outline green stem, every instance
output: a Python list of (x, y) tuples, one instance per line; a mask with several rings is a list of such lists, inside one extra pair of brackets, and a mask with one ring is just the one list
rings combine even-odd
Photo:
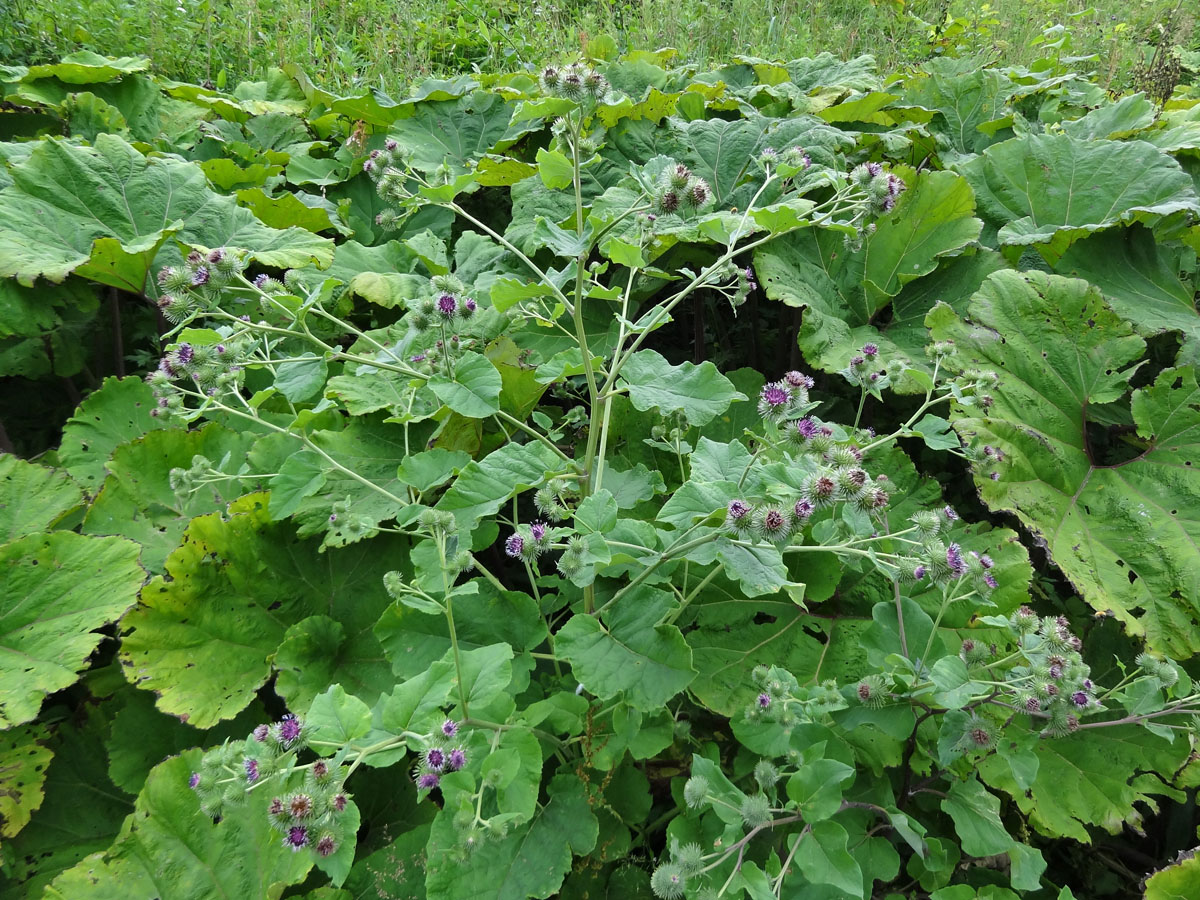
[(459, 645), (457, 639), (453, 611), (452, 590), (447, 573), (447, 563), (445, 549), (445, 535), (439, 534), (436, 540), (441, 568), (444, 596), (444, 606), (448, 628), (456, 669), (459, 699), (462, 707), (464, 720), (469, 717), (468, 703), (465, 692)]

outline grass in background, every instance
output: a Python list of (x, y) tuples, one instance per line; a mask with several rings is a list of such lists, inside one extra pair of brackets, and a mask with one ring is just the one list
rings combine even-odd
[(998, 0), (968, 4), (957, 0), (581, 0), (131, 0), (0, 0), (0, 60), (11, 63), (46, 62), (81, 47), (114, 56), (146, 54), (166, 76), (223, 85), (260, 77), (268, 67), (296, 61), (333, 90), (369, 84), (397, 91), (415, 77), (474, 69), (486, 71), (511, 70), (569, 56), (590, 38), (610, 34), (620, 50), (675, 47), (683, 60), (702, 66), (740, 54), (787, 59), (829, 51), (845, 58), (870, 52), (886, 72), (941, 54), (992, 53), (1005, 64), (1021, 64), (1046, 55), (1042, 32), (1057, 23), (1065, 30), (1049, 35), (1061, 54), (1095, 55), (1099, 82), (1115, 89), (1129, 87), (1159, 41), (1194, 49), (1200, 39), (1193, 0)]

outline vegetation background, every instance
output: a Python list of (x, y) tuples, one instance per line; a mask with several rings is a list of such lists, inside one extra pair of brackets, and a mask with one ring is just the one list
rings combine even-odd
[(1137, 85), (1159, 47), (1200, 48), (1199, 7), (1191, 0), (998, 0), (980, 3), (951, 0), (515, 0), (0, 0), (0, 59), (12, 64), (51, 61), (80, 48), (115, 56), (147, 55), (161, 73), (181, 80), (210, 81), (217, 87), (262, 75), (267, 68), (294, 61), (319, 74), (326, 88), (341, 89), (368, 84), (390, 89), (422, 76), (467, 70), (506, 71), (558, 59), (590, 41), (611, 42), (616, 50), (676, 47), (682, 61), (703, 65), (741, 55), (790, 59), (828, 51), (845, 58), (871, 53), (886, 73), (937, 55), (983, 54), (1002, 64), (1022, 65), (1044, 56), (1049, 43), (1061, 55), (1094, 55), (1100, 84), (1118, 90)]

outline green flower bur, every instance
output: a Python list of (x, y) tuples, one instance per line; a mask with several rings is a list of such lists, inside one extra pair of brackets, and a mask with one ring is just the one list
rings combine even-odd
[[(289, 66), (238, 86), (203, 87), (158, 79), (144, 63), (82, 54), (56, 65), (4, 69), (9, 140), (0, 147), (0, 368), (40, 398), (94, 390), (59, 431), (4, 412), (5, 439), (22, 452), (0, 458), (0, 731), (0, 827), (7, 893), (51, 898), (335, 896), (499, 900), (559, 897), (785, 900), (796, 897), (1064, 898), (1105, 892), (1196, 896), (1194, 868), (1166, 857), (1194, 786), (1200, 606), (1197, 349), (1194, 85), (1158, 107), (1144, 96), (1110, 100), (1053, 33), (1054, 54), (1029, 70), (942, 58), (890, 79), (860, 60), (740, 58), (711, 72), (591, 40), (585, 56), (506, 75), (486, 72), (339, 97)], [(1116, 859), (1101, 879), (1079, 860)]]

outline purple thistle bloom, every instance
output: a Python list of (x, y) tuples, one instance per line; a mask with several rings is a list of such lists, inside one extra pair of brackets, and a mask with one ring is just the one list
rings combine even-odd
[(469, 312), (474, 312), (477, 308), (477, 302), (472, 298), (468, 298), (464, 300), (463, 305), (465, 310)]
[(446, 760), (446, 754), (442, 749), (434, 747), (430, 749), (426, 752), (425, 763), (431, 770), (439, 771), (445, 766)]
[(363, 171), (369, 174), (375, 170), (376, 164), (373, 159), (369, 159), (365, 160), (362, 167)]
[(198, 286), (202, 286), (208, 284), (210, 277), (209, 270), (204, 266), (200, 266), (195, 271), (192, 278), (193, 285)]
[(766, 709), (770, 706), (772, 699), (770, 695), (764, 692), (759, 694), (757, 699), (758, 707), (761, 709)]
[(809, 417), (804, 417), (796, 422), (796, 430), (799, 435), (805, 439), (811, 439), (819, 433), (818, 425)]
[(1031, 696), (1026, 699), (1024, 706), (1026, 710), (1031, 713), (1040, 711), (1041, 707), (1041, 702), (1035, 697)]
[(197, 772), (192, 772), (188, 781), (189, 788), (195, 790), (199, 786), (201, 778), (200, 774)]
[(878, 355), (879, 350), (876, 344), (868, 343), (862, 347), (862, 354), (868, 358), (873, 358)]
[(284, 839), (284, 846), (294, 851), (302, 849), (309, 845), (309, 836), (307, 827), (302, 825), (295, 825), (290, 827)]
[(992, 472), (989, 476), (991, 480), (995, 481), (999, 481), (1001, 475), (997, 472)]
[(336, 851), (337, 845), (332, 835), (324, 834), (318, 841), (315, 847), (316, 852), (323, 857), (327, 857), (331, 855)]
[(178, 346), (176, 350), (176, 359), (180, 365), (186, 366), (192, 362), (194, 358), (194, 349), (190, 344), (184, 343)]
[(990, 569), (994, 566), (994, 562), (990, 556), (983, 554), (979, 559), (980, 564), (985, 570)]
[(217, 264), (224, 260), (225, 256), (225, 250), (218, 248), (210, 251), (207, 258), (210, 263)]
[(336, 812), (343, 812), (348, 802), (348, 799), (346, 795), (342, 793), (338, 793), (332, 798), (331, 805)]
[(919, 581), (923, 579), (927, 573), (927, 567), (923, 564), (915, 567), (912, 574), (914, 580)]
[(1084, 689), (1089, 691), (1094, 687), (1093, 682), (1089, 679), (1085, 679), (1082, 683)]
[(449, 752), (446, 764), (447, 771), (452, 772), (459, 771), (465, 766), (466, 762), (465, 752), (460, 748), (455, 748)]
[(1061, 664), (1055, 663), (1049, 667), (1049, 675), (1056, 680), (1061, 678), (1063, 674), (1063, 668)]
[(798, 371), (793, 370), (786, 373), (784, 379), (788, 385), (797, 388), (811, 389), (815, 383), (812, 378)]
[(994, 576), (989, 572), (984, 572), (983, 579), (986, 585), (991, 589), (995, 589), (998, 587), (998, 583)]
[(546, 538), (547, 530), (547, 524), (539, 521), (535, 521), (530, 524), (530, 531), (534, 540), (540, 543)]
[(806, 520), (812, 515), (815, 507), (808, 499), (801, 499), (796, 502), (794, 508), (794, 513), (797, 519)]
[(955, 543), (951, 543), (947, 549), (946, 554), (946, 562), (952, 573), (960, 576), (967, 571), (967, 566), (965, 561), (962, 556), (960, 544)]
[(865, 358), (861, 355), (856, 355), (850, 359), (850, 366), (854, 368), (859, 368), (865, 365)]
[(253, 784), (258, 780), (259, 776), (258, 761), (252, 758), (246, 758), (244, 761), (245, 776), (248, 784)]
[(447, 719), (443, 723), (441, 727), (442, 734), (447, 737), (454, 737), (458, 731), (458, 723), (452, 720)]
[(300, 737), (302, 730), (302, 721), (291, 715), (285, 715), (281, 720), (278, 727), (279, 740), (282, 745), (286, 747), (293, 743)]
[(428, 773), (420, 775), (417, 779), (417, 786), (419, 790), (431, 790), (439, 786), (440, 780), (438, 774)]
[(392, 138), (388, 138), (385, 142), (385, 149), (390, 152), (393, 152), (397, 149), (399, 145), (397, 140)]
[(737, 521), (743, 519), (750, 513), (751, 509), (750, 505), (739, 498), (729, 502), (727, 509), (727, 517), (731, 520)]
[(524, 539), (520, 534), (514, 533), (507, 538), (505, 542), (505, 553), (511, 558), (519, 558), (522, 554), (524, 550)]
[(269, 726), (266, 724), (260, 724), (253, 729), (252, 736), (257, 742), (265, 742), (269, 733)]
[(760, 398), (763, 404), (772, 410), (780, 408), (790, 402), (791, 396), (787, 389), (781, 383), (773, 383), (765, 385), (761, 392)]
[(882, 165), (878, 162), (870, 162), (866, 164), (867, 172), (873, 177), (879, 176), (883, 171)]
[(423, 354), (416, 354), (410, 357), (410, 362), (417, 363), (423, 362), (427, 359), (426, 355), (422, 353)]
[(268, 275), (264, 273), (258, 275), (253, 279), (252, 284), (257, 288), (261, 289), (269, 279)]
[(438, 297), (436, 304), (438, 312), (445, 318), (452, 318), (455, 314), (457, 310), (457, 301), (453, 295), (446, 293)]
[(947, 505), (942, 510), (943, 514), (948, 521), (954, 521), (960, 518), (956, 512), (951, 506)]
[(1071, 700), (1077, 707), (1082, 709), (1088, 705), (1089, 701), (1088, 695), (1082, 691), (1077, 691), (1072, 695)]

